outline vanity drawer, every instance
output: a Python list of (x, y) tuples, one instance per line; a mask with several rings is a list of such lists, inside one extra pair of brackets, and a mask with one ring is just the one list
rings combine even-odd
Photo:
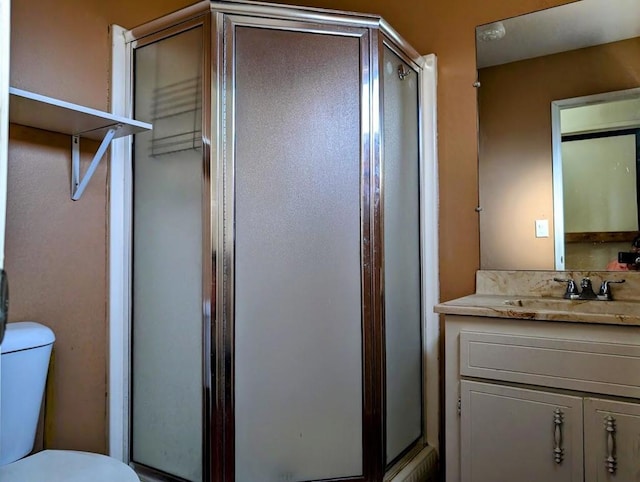
[(460, 375), (465, 376), (599, 393), (640, 398), (640, 345), (548, 338), (467, 331), (460, 331)]

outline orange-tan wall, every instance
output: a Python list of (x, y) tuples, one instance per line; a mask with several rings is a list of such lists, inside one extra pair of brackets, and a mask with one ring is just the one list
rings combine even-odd
[[(480, 140), (480, 199), (482, 208), (480, 228), (481, 238), (481, 264), (483, 269), (554, 269), (551, 115), (551, 101), (637, 87), (640, 83), (640, 37), (629, 40), (482, 69), (480, 73), (479, 108)], [(549, 219), (550, 238), (535, 238), (534, 224), (536, 219)]]
[[(107, 241), (107, 171), (102, 167), (79, 202), (69, 202), (69, 155), (64, 137), (16, 127), (11, 132), (6, 265), (11, 279), (11, 320), (35, 319), (51, 325), (58, 337), (47, 410), (47, 439), (48, 447), (106, 451)], [(438, 54), (438, 104), (440, 208), (440, 269), (441, 299), (446, 300), (474, 292), (474, 274), (479, 265), (477, 165), (475, 67), (475, 25), (563, 3), (559, 0), (410, 0), (393, 2), (386, 0), (308, 0), (306, 5), (382, 14), (419, 52)], [(110, 48), (108, 26), (114, 23), (130, 28), (195, 2), (188, 0), (12, 0), (11, 85), (107, 111), (109, 104), (109, 76)]]
[[(440, 283), (441, 299), (445, 301), (471, 293), (475, 290), (475, 272), (479, 267), (479, 220), (475, 209), (478, 205), (476, 90), (473, 86), (477, 75), (475, 59), (475, 26), (513, 16), (570, 2), (558, 0), (487, 0), (480, 2), (473, 0), (408, 0), (391, 2), (386, 0), (305, 0), (304, 5), (380, 14), (421, 54), (434, 53), (438, 56), (438, 122), (440, 213)], [(283, 0), (279, 3), (299, 4), (298, 0)]]
[[(36, 320), (50, 326), (57, 334), (47, 393), (44, 442), (47, 447), (106, 452), (107, 311), (108, 215), (107, 168), (100, 166), (80, 201), (70, 201), (70, 141), (68, 137), (13, 125), (10, 132), (8, 201), (6, 247), (6, 266), (10, 280), (10, 320)], [(120, 1), (113, 2), (73, 0), (13, 0), (12, 7), (11, 85), (102, 110), (109, 110), (110, 41), (108, 27), (113, 23), (131, 27), (191, 4), (190, 0), (136, 2)]]

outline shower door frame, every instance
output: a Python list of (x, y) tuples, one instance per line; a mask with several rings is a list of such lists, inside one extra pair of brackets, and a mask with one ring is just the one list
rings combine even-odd
[[(204, 1), (129, 31), (112, 25), (112, 110), (123, 115), (132, 115), (132, 42), (149, 35), (168, 33), (167, 28), (199, 18), (206, 26), (205, 37), (211, 39), (205, 59), (203, 85), (212, 85), (208, 109), (203, 103), (203, 117), (208, 116), (209, 126), (203, 125), (203, 133), (212, 132), (212, 139), (203, 139), (203, 150), (208, 149), (210, 172), (209, 182), (210, 211), (205, 230), (210, 236), (204, 253), (217, 279), (225, 279), (224, 263), (214, 258), (224, 244), (225, 236), (213, 206), (223, 206), (225, 194), (221, 185), (224, 166), (223, 85), (225, 81), (223, 41), (225, 16), (235, 15), (243, 19), (256, 18), (256, 11), (267, 10), (269, 17), (293, 22), (292, 16), (298, 15), (298, 25), (308, 27), (315, 19), (327, 28), (327, 19), (335, 27), (367, 29), (369, 33), (369, 52), (387, 45), (420, 68), (420, 162), (422, 263), (433, 268), (428, 270), (423, 267), (423, 374), (428, 377), (423, 388), (423, 440), (438, 448), (438, 354), (439, 320), (432, 310), (438, 301), (437, 236), (437, 179), (435, 86), (436, 56), (419, 57), (380, 17), (337, 13), (337, 17), (311, 9), (273, 6), (264, 7), (243, 3), (212, 3)], [(109, 401), (109, 454), (129, 463), (130, 308), (131, 226), (131, 140), (123, 139), (112, 142), (110, 184), (110, 286), (109, 309), (110, 322)], [(203, 432), (211, 436), (203, 442), (205, 448), (204, 457), (209, 459), (205, 471), (213, 480), (233, 482), (234, 445), (228, 445), (233, 439), (233, 399), (231, 336), (227, 323), (217, 323), (213, 329), (209, 320), (209, 331), (205, 331), (205, 341), (212, 343), (204, 352), (211, 354), (210, 363), (205, 363), (205, 379), (213, 380), (211, 368), (216, 372), (215, 386), (203, 386), (206, 425)], [(364, 476), (381, 478), (384, 472), (383, 441), (380, 432), (383, 428), (382, 397), (383, 384), (378, 381), (379, 393), (369, 403), (369, 417), (375, 419), (377, 435), (366, 432), (368, 423), (363, 424), (363, 439), (373, 440), (370, 451), (377, 453), (363, 459)], [(361, 155), (377, 156), (378, 168), (381, 149), (380, 97), (373, 89), (380, 67), (379, 63), (369, 62), (369, 114), (368, 127), (372, 134)], [(205, 296), (203, 316), (220, 320), (226, 302), (223, 283), (215, 284), (212, 276), (202, 284), (210, 287), (209, 297)], [(382, 246), (373, 244), (369, 250), (377, 260), (375, 274), (369, 277), (376, 285), (366, 288), (379, 295), (381, 286), (380, 261)], [(369, 368), (363, 365), (363, 382), (366, 377), (383, 376), (382, 357), (374, 356)], [(379, 354), (384, 343), (380, 326), (381, 312), (375, 315), (377, 332), (370, 334), (370, 343)], [(370, 195), (380, 196), (379, 173), (371, 176)], [(380, 240), (379, 214), (371, 217), (369, 228), (379, 230), (372, 240)], [(380, 209), (379, 203), (373, 201), (368, 209)], [(427, 406), (427, 394), (434, 403)], [(209, 94), (205, 88), (203, 102)], [(225, 303), (215, 304), (216, 299)]]
[[(424, 84), (422, 80), (422, 65), (404, 49), (399, 46), (396, 39), (391, 38), (388, 32), (383, 31), (380, 37), (378, 47), (378, 71), (383, 73), (384, 65), (384, 51), (386, 47), (409, 67), (416, 75), (418, 79), (417, 88), (417, 118), (418, 122), (416, 135), (418, 140), (418, 198), (419, 224), (418, 228), (419, 238), (419, 248), (418, 257), (420, 264), (419, 270), (420, 274), (419, 281), (421, 324), (420, 322), (421, 347), (423, 347), (426, 332), (425, 301), (425, 258), (427, 254), (424, 246), (427, 242), (423, 228), (425, 222), (422, 211), (425, 206), (425, 188), (423, 168), (423, 156), (424, 146), (422, 132), (424, 131), (422, 105)], [(421, 419), (421, 431), (419, 436), (401, 451), (399, 455), (387, 462), (386, 451), (384, 461), (385, 471), (389, 471), (414, 457), (423, 447), (427, 432), (426, 425), (426, 390), (425, 375), (427, 371), (426, 360), (421, 363), (421, 390), (422, 396)], [(384, 82), (380, 82), (382, 86), (379, 98), (381, 104), (377, 107), (380, 117), (380, 121), (379, 166), (380, 173), (384, 172), (384, 137), (383, 133), (384, 125)], [(384, 440), (386, 446), (387, 400), (387, 372), (386, 349), (383, 349), (383, 353), (381, 365), (383, 382), (382, 386), (384, 405), (382, 410), (385, 436)], [(386, 348), (386, 336), (384, 332), (387, 326), (384, 302), (386, 297), (384, 256), (382, 254), (379, 294), (383, 301), (382, 306), (382, 320), (383, 334), (382, 343)], [(385, 184), (383, 179), (380, 185), (380, 207), (377, 221), (380, 233), (384, 233), (385, 218), (384, 213), (385, 195)], [(384, 253), (384, 234), (381, 235), (380, 251)]]
[[(169, 23), (163, 28), (159, 28), (154, 24), (153, 31), (142, 34), (138, 31), (129, 41), (128, 63), (130, 67), (127, 96), (129, 100), (129, 108), (133, 114), (134, 57), (133, 52), (137, 49), (198, 28), (202, 29), (202, 114), (201, 118), (202, 132), (202, 281), (202, 416), (203, 420), (202, 435), (202, 470), (203, 480), (210, 480), (214, 475), (211, 453), (217, 439), (216, 432), (208, 427), (217, 427), (217, 423), (213, 420), (216, 388), (212, 383), (213, 350), (212, 343), (212, 315), (215, 311), (215, 291), (214, 271), (217, 242), (215, 217), (216, 213), (218, 166), (212, 153), (210, 134), (213, 128), (212, 117), (217, 103), (210, 93), (218, 92), (216, 79), (212, 78), (211, 60), (215, 47), (212, 43), (212, 20), (207, 11), (201, 12), (196, 11), (194, 16), (189, 10), (189, 15), (180, 22)], [(162, 472), (132, 460), (131, 455), (132, 424), (130, 418), (132, 414), (132, 386), (131, 359), (129, 359), (127, 405), (127, 432), (124, 444), (124, 458), (138, 473), (163, 480), (182, 480), (181, 478)], [(128, 165), (126, 176), (128, 180), (125, 194), (127, 214), (129, 244), (127, 251), (129, 262), (127, 313), (130, 333), (132, 328), (132, 276), (133, 256), (132, 251), (133, 229), (133, 178), (131, 161)], [(131, 338), (128, 347), (129, 357), (133, 349)], [(207, 87), (214, 86), (214, 90)]]
[[(224, 371), (224, 380), (230, 384), (232, 390), (224, 389), (224, 403), (219, 397), (219, 406), (231, 409), (218, 417), (224, 419), (224, 438), (225, 458), (219, 461), (225, 468), (220, 480), (235, 482), (234, 460), (235, 456), (234, 419), (233, 415), (235, 343), (233, 337), (235, 322), (234, 303), (235, 295), (235, 243), (234, 234), (235, 212), (235, 106), (236, 102), (235, 75), (235, 27), (247, 27), (313, 34), (343, 36), (359, 39), (360, 54), (360, 187), (360, 252), (362, 375), (362, 475), (338, 479), (347, 482), (364, 482), (370, 480), (381, 480), (384, 470), (377, 461), (383, 457), (378, 442), (382, 437), (382, 394), (375, 392), (381, 388), (380, 380), (382, 363), (380, 346), (382, 342), (381, 313), (376, 310), (376, 293), (380, 293), (380, 264), (381, 260), (380, 237), (375, 219), (380, 217), (380, 203), (375, 199), (379, 194), (379, 150), (375, 147), (380, 145), (379, 112), (375, 107), (375, 101), (379, 96), (375, 91), (378, 75), (377, 65), (372, 60), (379, 33), (376, 29), (360, 25), (338, 25), (331, 23), (316, 24), (296, 19), (261, 18), (252, 13), (224, 14), (224, 40), (214, 42), (225, 46), (224, 79), (226, 86), (224, 103), (225, 114), (224, 164), (225, 218), (223, 222), (224, 242), (223, 265), (218, 273), (225, 282), (218, 285), (218, 300), (223, 300), (223, 313), (218, 306), (217, 319), (223, 320), (223, 332), (218, 340), (219, 365)], [(339, 480), (332, 478), (323, 481)]]

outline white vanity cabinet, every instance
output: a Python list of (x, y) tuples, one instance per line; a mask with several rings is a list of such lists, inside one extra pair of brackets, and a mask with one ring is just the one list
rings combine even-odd
[(581, 482), (583, 477), (582, 442), (583, 438), (582, 415), (582, 399), (578, 397), (506, 386), (493, 383), (481, 383), (463, 380), (461, 384), (461, 403), (464, 408), (461, 412), (461, 458), (462, 480), (472, 482), (491, 481), (495, 482), (510, 481)]
[(539, 321), (447, 315), (445, 337), (445, 406), (446, 482), (604, 482), (637, 480), (640, 473), (640, 327)]
[(596, 398), (585, 398), (584, 403), (585, 459), (585, 482), (637, 481), (640, 476), (640, 404)]

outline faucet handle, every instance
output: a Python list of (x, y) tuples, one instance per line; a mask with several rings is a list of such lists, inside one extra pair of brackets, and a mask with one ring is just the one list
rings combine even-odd
[(575, 282), (572, 278), (565, 279), (559, 278), (554, 278), (554, 281), (558, 282), (567, 283), (567, 287), (565, 293), (563, 297), (566, 299), (578, 299), (579, 295), (579, 291)]
[(611, 293), (610, 287), (609, 285), (613, 283), (620, 284), (626, 282), (623, 278), (622, 280), (604, 280), (601, 285), (597, 297), (600, 300), (606, 301), (610, 301), (613, 299)]

